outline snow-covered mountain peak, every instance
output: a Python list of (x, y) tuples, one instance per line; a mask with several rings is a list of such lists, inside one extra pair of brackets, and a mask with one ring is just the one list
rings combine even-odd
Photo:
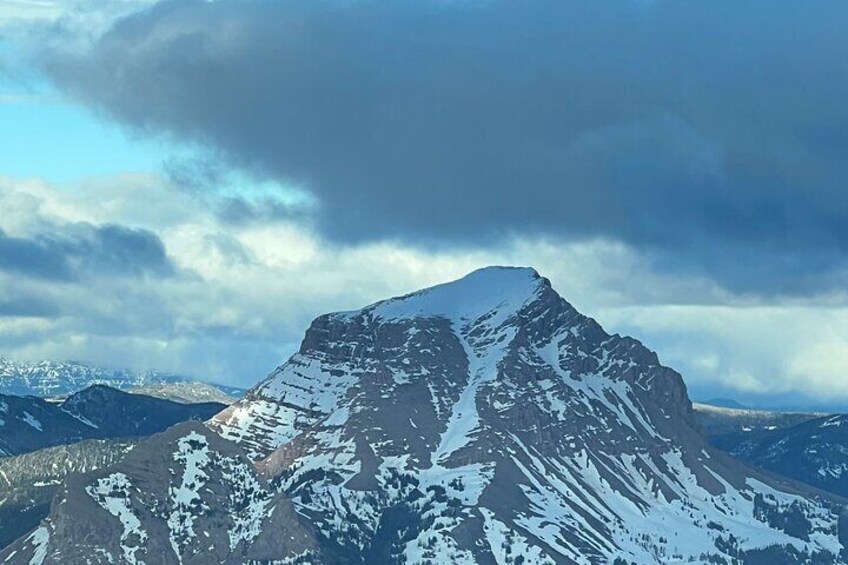
[(479, 269), (459, 279), (402, 296), (379, 302), (358, 312), (347, 312), (348, 316), (366, 312), (379, 319), (388, 320), (423, 317), (444, 317), (457, 324), (466, 323), (488, 315), (501, 319), (507, 318), (529, 302), (539, 297), (551, 285), (532, 268), (494, 266)]
[[(298, 353), (239, 401), (215, 417), (210, 426), (226, 438), (238, 442), (264, 472), (280, 483), (302, 513), (312, 517), (321, 535), (344, 545), (347, 552), (364, 555), (385, 535), (394, 540), (388, 551), (400, 562), (507, 563), (506, 546), (535, 563), (611, 563), (617, 558), (639, 563), (704, 562), (748, 553), (753, 556), (768, 546), (787, 546), (779, 551), (830, 558), (842, 551), (835, 533), (838, 509), (787, 493), (710, 448), (699, 433), (682, 378), (635, 339), (608, 334), (593, 320), (579, 313), (532, 269), (488, 268), (455, 281), (347, 313), (322, 316), (311, 323)], [(807, 534), (795, 537), (782, 526), (786, 514), (799, 512)], [(656, 536), (657, 528), (678, 532), (676, 537)], [(388, 535), (384, 530), (407, 524)]]

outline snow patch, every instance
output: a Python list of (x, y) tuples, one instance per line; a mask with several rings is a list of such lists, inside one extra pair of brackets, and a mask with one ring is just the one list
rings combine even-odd
[(475, 271), (459, 280), (432, 287), (412, 294), (378, 303), (364, 310), (373, 312), (374, 317), (390, 320), (423, 317), (442, 317), (458, 322), (475, 320), (489, 313), (495, 312), (491, 325), (499, 325), (529, 301), (538, 295), (542, 287), (542, 280), (532, 268), (490, 267)]
[(35, 418), (28, 412), (24, 410), (22, 419), (26, 424), (40, 432), (43, 431), (42, 425), (40, 421)]
[(196, 537), (194, 529), (194, 522), (197, 514), (207, 508), (200, 497), (199, 490), (209, 478), (204, 469), (210, 464), (208, 439), (198, 432), (193, 431), (177, 441), (177, 450), (174, 454), (174, 460), (182, 466), (183, 470), (180, 486), (168, 488), (173, 506), (167, 521), (170, 535), (170, 542), (176, 556), (181, 561), (182, 548)]
[(86, 487), (86, 492), (103, 508), (118, 519), (123, 527), (120, 540), (123, 557), (125, 562), (131, 565), (143, 565), (143, 561), (137, 558), (136, 553), (145, 546), (148, 535), (141, 527), (141, 523), (137, 516), (133, 513), (131, 505), (132, 484), (125, 474), (118, 472), (97, 480), (96, 484)]
[(29, 562), (29, 565), (42, 565), (46, 557), (49, 539), (49, 532), (45, 526), (41, 526), (26, 538), (26, 542), (30, 543), (33, 548), (33, 554)]

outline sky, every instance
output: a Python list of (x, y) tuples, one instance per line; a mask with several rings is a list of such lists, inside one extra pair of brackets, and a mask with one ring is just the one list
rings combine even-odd
[(848, 42), (842, 28), (848, 5), (819, 1), (690, 2), (617, 0), (602, 3), (575, 1), (295, 0), (0, 0), (0, 355), (16, 359), (71, 359), (104, 365), (169, 371), (239, 386), (251, 386), (296, 350), (309, 321), (323, 312), (350, 309), (457, 277), (483, 265), (510, 264), (536, 267), (569, 302), (611, 331), (632, 335), (657, 351), (662, 361), (682, 373), (694, 398), (729, 397), (756, 406), (848, 407), (848, 147)]

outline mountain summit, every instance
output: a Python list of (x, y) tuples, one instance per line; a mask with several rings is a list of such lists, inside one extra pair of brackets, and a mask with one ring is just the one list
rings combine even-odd
[[(473, 272), (461, 279), (388, 300), (382, 301), (364, 309), (378, 318), (385, 319), (444, 317), (455, 322), (474, 320), (490, 312), (495, 312), (502, 317), (514, 314), (526, 303), (539, 297), (546, 290), (550, 290), (550, 283), (531, 268), (503, 267), (488, 267)], [(347, 313), (353, 316), (358, 315), (361, 311)]]
[[(190, 453), (198, 445), (171, 429), (168, 442), (142, 444), (133, 451), (139, 459), (149, 450), (168, 448), (157, 457), (173, 461), (156, 492), (173, 492), (170, 500), (145, 494), (155, 482), (148, 472), (138, 480), (129, 466), (117, 478), (97, 477), (75, 483), (76, 490), (96, 494), (99, 507), (119, 510), (102, 519), (123, 522), (135, 562), (179, 563), (241, 562), (249, 550), (225, 530), (201, 537), (177, 528), (197, 516), (232, 510), (207, 493), (232, 490), (202, 468), (189, 471), (190, 461), (215, 462), (211, 449), (242, 449), (262, 475), (259, 502), (245, 504), (252, 534), (266, 540), (250, 554), (252, 562), (441, 563), (583, 563), (762, 562), (775, 563), (837, 562), (847, 543), (840, 501), (753, 471), (709, 447), (697, 428), (682, 378), (635, 339), (607, 334), (595, 321), (579, 313), (532, 269), (486, 268), (453, 282), (382, 302), (357, 311), (323, 315), (311, 323), (299, 351), (240, 400), (207, 423), (225, 440), (203, 441), (202, 456)], [(63, 549), (81, 541), (64, 525), (75, 514), (67, 504), (14, 549), (21, 560), (39, 554), (44, 563), (60, 563)], [(281, 526), (272, 509), (292, 506), (288, 526), (299, 532), (296, 547), (272, 533)], [(117, 552), (116, 544), (88, 529), (81, 532), (92, 551)], [(180, 482), (189, 474), (208, 486), (191, 489), (191, 504), (180, 504)], [(173, 553), (150, 554), (145, 547), (168, 548), (154, 537), (171, 535)], [(114, 494), (103, 486), (105, 480), (122, 483)], [(180, 524), (167, 519), (179, 510)]]

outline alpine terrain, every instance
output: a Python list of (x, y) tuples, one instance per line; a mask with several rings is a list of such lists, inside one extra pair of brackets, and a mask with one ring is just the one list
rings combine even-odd
[(299, 351), (240, 400), (203, 425), (188, 422), (141, 442), (116, 466), (68, 478), (43, 523), (0, 554), (5, 563), (369, 563), (535, 563), (836, 563), (847, 558), (848, 531), (842, 499), (751, 469), (708, 445), (699, 431), (682, 378), (635, 339), (607, 334), (595, 321), (579, 313), (532, 269), (486, 268), (457, 281), (352, 311), (321, 316), (311, 323)]
[[(128, 389), (140, 387), (170, 385), (177, 389), (197, 383), (195, 379), (183, 376), (166, 374), (153, 371), (135, 371), (127, 369), (110, 369), (73, 362), (41, 361), (37, 362), (20, 362), (0, 357), (0, 394), (21, 395), (29, 395), (45, 397), (64, 397), (94, 385), (105, 385), (120, 389)], [(239, 395), (242, 391), (238, 388), (221, 385), (208, 384), (225, 395)], [(197, 401), (219, 401), (219, 399), (208, 397)]]

